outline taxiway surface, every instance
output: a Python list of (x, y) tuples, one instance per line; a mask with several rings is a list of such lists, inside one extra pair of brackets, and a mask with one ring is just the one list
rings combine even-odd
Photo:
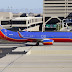
[[(52, 45), (48, 46), (43, 46), (41, 43), (40, 46), (34, 46), (30, 43), (28, 46), (20, 47), (20, 46), (14, 50), (12, 51), (20, 51), (24, 50), (27, 51), (27, 54), (13, 54), (15, 55), (11, 54), (8, 54), (4, 57), (0, 59), (0, 72), (21, 72), (19, 71), (24, 72), (72, 72), (72, 43), (54, 43), (53, 47)], [(11, 46), (13, 46), (12, 44)]]

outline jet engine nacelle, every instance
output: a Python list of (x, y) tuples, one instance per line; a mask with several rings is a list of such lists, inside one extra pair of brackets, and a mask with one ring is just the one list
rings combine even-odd
[(48, 39), (44, 39), (43, 42), (44, 45), (53, 45), (53, 42), (55, 41)]

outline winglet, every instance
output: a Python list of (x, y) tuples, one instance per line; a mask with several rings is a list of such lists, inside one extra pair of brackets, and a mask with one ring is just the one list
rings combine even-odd
[(18, 33), (20, 38), (24, 38), (20, 33), (18, 30)]

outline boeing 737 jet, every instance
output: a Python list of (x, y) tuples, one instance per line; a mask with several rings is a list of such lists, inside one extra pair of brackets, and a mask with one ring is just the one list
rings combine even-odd
[(0, 27), (0, 39), (9, 41), (14, 42), (36, 42), (36, 45), (39, 45), (39, 42), (42, 42), (44, 46), (45, 45), (53, 45), (53, 42), (72, 42), (72, 32), (30, 32), (26, 31), (22, 32), (17, 31), (19, 32), (15, 32), (5, 29), (1, 26)]

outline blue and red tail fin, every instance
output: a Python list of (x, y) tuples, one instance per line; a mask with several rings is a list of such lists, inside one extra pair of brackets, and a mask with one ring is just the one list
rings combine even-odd
[(18, 32), (20, 38), (24, 38), (19, 31)]

